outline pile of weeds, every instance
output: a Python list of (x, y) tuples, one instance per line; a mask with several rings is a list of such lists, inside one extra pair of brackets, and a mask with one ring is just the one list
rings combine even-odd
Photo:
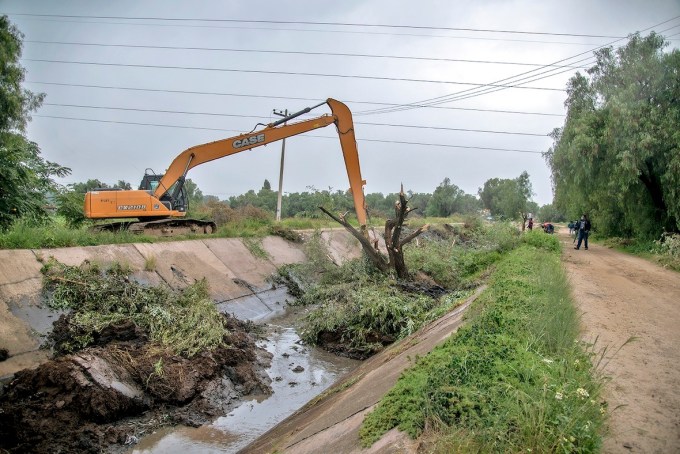
[(606, 405), (600, 399), (601, 383), (591, 362), (593, 353), (578, 342), (579, 323), (566, 278), (559, 261), (559, 244), (556, 237), (540, 233), (524, 236), (526, 243), (505, 256), (498, 264), (487, 289), (471, 307), (468, 322), (457, 333), (405, 371), (395, 386), (365, 419), (360, 434), (363, 446), (370, 445), (395, 426), (413, 437), (419, 437), (431, 452), (595, 452), (599, 449)]
[(399, 338), (409, 335), (421, 326), (426, 314), (437, 304), (437, 300), (426, 296), (412, 295), (392, 286), (367, 286), (354, 289), (350, 288), (333, 295), (326, 295), (329, 299), (306, 317), (301, 337), (305, 342), (322, 345), (327, 349), (349, 357), (364, 359), (379, 351)]
[(303, 236), (299, 233), (292, 229), (278, 223), (270, 226), (270, 234), (272, 235), (279, 236), (291, 242), (296, 243), (303, 243)]
[[(413, 275), (413, 282), (399, 282), (393, 276), (379, 272), (364, 258), (347, 261), (339, 266), (332, 262), (322, 238), (318, 234), (306, 243), (307, 263), (285, 266), (279, 270), (279, 282), (286, 284), (296, 299), (295, 304), (313, 306), (302, 322), (302, 338), (307, 342), (346, 356), (363, 359), (381, 350), (387, 345), (415, 331), (433, 318), (433, 314), (442, 315), (466, 296), (465, 290), (475, 287), (488, 268), (521, 241), (517, 231), (508, 225), (486, 227), (480, 223), (473, 223), (468, 227), (462, 226), (459, 233), (441, 230), (407, 246), (405, 253), (407, 264)], [(468, 239), (464, 244), (458, 241), (462, 234)]]
[(181, 290), (172, 290), (164, 286), (148, 287), (131, 280), (129, 270), (117, 263), (105, 268), (93, 263), (85, 263), (80, 266), (68, 266), (51, 259), (42, 268), (47, 305), (54, 309), (70, 310), (69, 314), (62, 317), (50, 337), (53, 349), (58, 353), (72, 353), (93, 344), (101, 344), (109, 332), (119, 336), (127, 330), (139, 331), (150, 341), (179, 355), (190, 358), (200, 351), (212, 349), (222, 344), (225, 333), (224, 318), (217, 310), (209, 296), (207, 282), (200, 281)]
[(521, 237), (515, 228), (510, 224), (500, 223), (489, 226), (471, 222), (469, 226), (455, 226), (447, 231), (447, 235), (438, 234), (441, 238), (429, 237), (420, 242), (420, 247), (410, 247), (405, 250), (405, 258), (410, 270), (422, 272), (432, 279), (439, 285), (451, 290), (473, 287), (481, 274), (502, 257), (502, 255), (516, 247), (521, 242)]
[(70, 267), (50, 259), (43, 268), (46, 303), (51, 307), (70, 311), (56, 322), (49, 338), (55, 350), (55, 357), (34, 369), (19, 371), (0, 396), (0, 452), (105, 452), (113, 444), (112, 452), (122, 452), (123, 446), (162, 425), (177, 424), (196, 426), (208, 423), (240, 403), (242, 396), (270, 394), (269, 380), (264, 369), (272, 355), (257, 347), (252, 324), (218, 313), (209, 296), (205, 280), (181, 290), (173, 290), (163, 287), (147, 287), (135, 282), (128, 269), (118, 264), (105, 267), (90, 263)]

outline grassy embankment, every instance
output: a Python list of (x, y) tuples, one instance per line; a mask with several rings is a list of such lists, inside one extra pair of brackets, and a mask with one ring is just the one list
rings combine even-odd
[(615, 237), (609, 238), (598, 238), (596, 235), (593, 239), (595, 242), (617, 250), (644, 258), (665, 267), (676, 271), (680, 271), (680, 235), (676, 234), (674, 235), (664, 235), (663, 240), (656, 240), (632, 239)]
[[(291, 230), (311, 230), (333, 228), (340, 227), (336, 222), (326, 218), (294, 218), (284, 219), (279, 223), (267, 218), (244, 218), (218, 224), (218, 231), (211, 235), (196, 234), (168, 237), (164, 237), (134, 234), (127, 232), (91, 232), (88, 225), (78, 228), (72, 228), (67, 225), (63, 218), (55, 217), (43, 226), (34, 226), (18, 220), (7, 232), (0, 232), (0, 249), (26, 249), (89, 246), (108, 244), (147, 243), (193, 239), (199, 239), (209, 237), (219, 238), (248, 237), (255, 238), (273, 235), (287, 236)], [(457, 222), (456, 218), (416, 218), (411, 222), (416, 227), (426, 223), (432, 223)], [(384, 219), (372, 219), (373, 224), (380, 230), (380, 226), (384, 224)], [(350, 223), (358, 226), (355, 219), (350, 219)]]
[(88, 227), (70, 228), (59, 220), (44, 226), (30, 226), (19, 222), (6, 232), (0, 234), (0, 249), (25, 249), (88, 246), (108, 244), (147, 243), (207, 238), (250, 237), (262, 237), (273, 234), (285, 234), (287, 230), (296, 229), (306, 229), (327, 228), (333, 223), (314, 219), (304, 220), (290, 219), (277, 224), (269, 220), (245, 219), (227, 223), (219, 227), (217, 232), (211, 235), (198, 234), (164, 237), (134, 234), (127, 232), (91, 232)]
[(600, 400), (601, 382), (598, 378), (591, 347), (578, 343), (579, 320), (559, 258), (560, 248), (556, 237), (533, 231), (523, 236), (523, 244), (500, 259), (489, 281), (489, 287), (471, 307), (466, 324), (453, 336), (426, 356), (417, 359), (415, 365), (404, 373), (395, 386), (366, 418), (360, 432), (362, 443), (368, 447), (389, 429), (396, 427), (414, 437), (421, 436), (432, 452), (593, 452), (599, 449), (606, 406)]
[(489, 267), (520, 242), (520, 235), (509, 223), (488, 226), (473, 222), (466, 227), (460, 226), (455, 233), (435, 229), (404, 249), (409, 270), (416, 276), (415, 282), (398, 282), (391, 276), (376, 272), (364, 260), (352, 260), (339, 267), (330, 261), (323, 243), (319, 238), (307, 244), (308, 263), (283, 267), (280, 271), (283, 280), (296, 297), (297, 304), (313, 306), (303, 321), (301, 336), (305, 341), (351, 357), (365, 358), (381, 350), (387, 345), (415, 331), (425, 323), (436, 318), (462, 302), (472, 288), (476, 287)]

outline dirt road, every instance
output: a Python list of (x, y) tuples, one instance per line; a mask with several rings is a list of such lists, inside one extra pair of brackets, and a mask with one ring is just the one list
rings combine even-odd
[[(680, 273), (666, 270), (647, 261), (600, 246), (591, 244), (589, 250), (574, 250), (571, 239), (564, 233), (560, 233), (564, 244), (563, 258), (573, 289), (574, 297), (582, 312), (583, 339), (592, 343), (597, 339), (596, 350), (601, 351), (606, 346), (604, 374), (610, 378), (605, 387), (605, 394), (611, 413), (609, 434), (605, 437), (603, 453), (680, 453)], [(631, 337), (635, 340), (626, 344)]]

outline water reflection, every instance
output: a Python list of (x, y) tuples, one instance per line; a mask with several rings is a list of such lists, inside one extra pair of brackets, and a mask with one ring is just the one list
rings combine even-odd
[[(178, 427), (158, 431), (154, 434), (144, 438), (130, 452), (139, 454), (172, 453), (190, 454), (195, 453), (231, 453), (243, 448), (333, 384), (338, 378), (355, 367), (358, 361), (341, 358), (321, 350), (300, 345), (300, 338), (292, 327), (282, 326), (273, 326), (268, 340), (260, 345), (273, 354), (272, 365), (267, 371), (272, 381), (273, 394), (269, 398), (259, 401), (255, 399), (245, 402), (225, 416), (219, 418), (211, 425), (198, 428)], [(285, 318), (279, 321), (285, 323)]]

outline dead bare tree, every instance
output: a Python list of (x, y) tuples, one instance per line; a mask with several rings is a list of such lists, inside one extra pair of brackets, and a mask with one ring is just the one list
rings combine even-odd
[(318, 207), (327, 215), (340, 224), (359, 241), (368, 258), (375, 267), (384, 272), (394, 269), (399, 279), (408, 279), (409, 275), (403, 254), (403, 247), (429, 228), (427, 224), (421, 227), (403, 238), (401, 236), (403, 225), (408, 215), (413, 209), (408, 208), (408, 201), (404, 193), (402, 184), (398, 200), (395, 204), (395, 218), (386, 220), (384, 236), (388, 257), (379, 251), (376, 240), (373, 244), (368, 237), (348, 223), (345, 218), (346, 214), (338, 216), (334, 215), (323, 207)]

